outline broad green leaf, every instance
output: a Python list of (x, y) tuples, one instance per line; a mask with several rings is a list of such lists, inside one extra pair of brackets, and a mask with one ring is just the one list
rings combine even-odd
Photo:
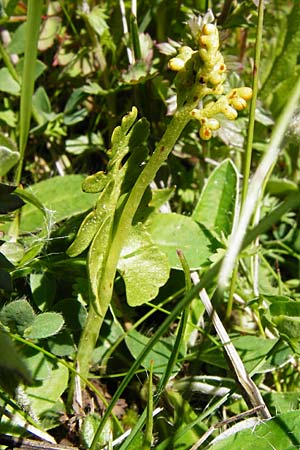
[(51, 104), (49, 98), (45, 89), (43, 86), (39, 86), (34, 95), (32, 100), (32, 104), (35, 116), (40, 126), (48, 121), (49, 114), (51, 113)]
[(270, 450), (274, 449), (279, 450), (290, 450), (298, 447), (300, 439), (300, 410), (295, 411), (291, 411), (277, 416), (265, 422), (249, 422), (249, 429), (244, 430), (233, 434), (227, 438), (230, 429), (223, 433), (225, 439), (220, 440), (222, 435), (217, 438), (219, 442), (214, 441), (208, 450)]
[(0, 168), (0, 176), (3, 176), (18, 162), (19, 158), (19, 152), (11, 150), (11, 149), (2, 145), (0, 145), (0, 159), (1, 163)]
[[(165, 371), (170, 357), (175, 340), (174, 336), (169, 336), (165, 338), (162, 338), (156, 343), (143, 361), (142, 366), (148, 371), (152, 360), (154, 361), (153, 372), (158, 375), (162, 375)], [(135, 330), (131, 330), (129, 334), (125, 337), (125, 341), (128, 348), (133, 357), (136, 358), (145, 347), (148, 343), (150, 338), (147, 337)], [(181, 369), (178, 362), (173, 368), (172, 374), (174, 375)]]
[(300, 351), (300, 317), (293, 317), (285, 315), (278, 315), (273, 317), (273, 321), (275, 324), (277, 329), (282, 336), (287, 337), (295, 342), (293, 347), (297, 353)]
[(63, 119), (63, 123), (68, 126), (70, 126), (78, 123), (84, 120), (84, 119), (88, 114), (88, 110), (85, 108), (81, 108), (81, 109), (67, 115), (64, 114)]
[(285, 40), (281, 51), (276, 58), (270, 75), (264, 84), (261, 90), (261, 95), (264, 99), (268, 99), (270, 101), (283, 82), (293, 76), (297, 69), (300, 41), (300, 29), (299, 25), (300, 17), (300, 10), (298, 2), (294, 2), (293, 7), (288, 17)]
[(41, 32), (39, 38), (38, 47), (39, 51), (44, 51), (51, 47), (56, 39), (61, 27), (61, 23), (62, 19), (59, 17), (60, 7), (58, 2), (49, 2), (48, 5), (46, 18), (43, 21)]
[(168, 279), (169, 275), (169, 266), (167, 257), (152, 241), (149, 234), (146, 232), (144, 227), (140, 224), (132, 228), (129, 236), (123, 247), (117, 267), (124, 280), (126, 288), (126, 295), (128, 304), (133, 307), (141, 305), (155, 298), (158, 293), (160, 287), (164, 285)]
[(297, 410), (299, 407), (299, 391), (291, 392), (279, 392), (273, 391), (264, 395), (264, 399), (266, 403), (272, 414), (276, 415), (288, 412), (293, 410)]
[(56, 278), (51, 273), (47, 272), (41, 273), (32, 273), (30, 276), (30, 285), (34, 301), (38, 308), (43, 311), (50, 308), (54, 300), (56, 291)]
[(177, 255), (177, 249), (182, 251), (189, 265), (190, 269), (195, 270), (207, 263), (208, 259), (213, 252), (211, 248), (212, 243), (203, 230), (189, 217), (173, 213), (157, 214), (151, 216), (147, 222), (147, 230), (151, 236), (151, 240), (167, 255), (169, 259), (169, 263), (172, 268), (181, 269), (181, 264)]
[(34, 386), (26, 387), (26, 393), (29, 397), (31, 409), (36, 416), (40, 417), (50, 411), (68, 386), (68, 369), (58, 362), (48, 362), (47, 363), (50, 369), (48, 377), (45, 378)]
[(54, 312), (45, 312), (35, 317), (35, 318), (31, 325), (26, 329), (24, 333), (27, 338), (34, 339), (42, 339), (56, 334), (63, 328), (64, 322), (62, 315), (58, 313)]
[(22, 335), (24, 333), (25, 329), (32, 325), (36, 317), (34, 312), (32, 308), (29, 303), (25, 300), (15, 300), (15, 301), (8, 303), (4, 305), (0, 312), (0, 320), (5, 326), (9, 327), (10, 331), (14, 333), (18, 333)]
[(122, 80), (126, 83), (130, 85), (142, 84), (145, 83), (156, 75), (157, 73), (154, 68), (150, 68), (150, 70), (149, 71), (149, 66), (145, 61), (139, 60), (136, 63), (129, 67), (128, 71), (123, 73), (122, 76)]
[(51, 361), (46, 358), (43, 353), (35, 349), (26, 346), (22, 350), (22, 356), (26, 359), (26, 363), (31, 373), (34, 380), (37, 381), (43, 380), (49, 378), (52, 369), (51, 365)]
[(9, 109), (0, 111), (0, 121), (2, 121), (6, 123), (9, 127), (14, 128), (16, 127), (17, 121), (17, 117), (15, 112)]
[(18, 147), (15, 141), (8, 137), (4, 132), (0, 132), (0, 145), (8, 148), (13, 151), (18, 151)]
[(11, 54), (20, 54), (24, 53), (25, 47), (25, 40), (26, 22), (18, 26), (18, 27), (14, 33), (13, 32), (12, 38), (7, 48), (8, 52)]
[(288, 300), (280, 299), (280, 297), (279, 296), (279, 301), (273, 302), (270, 306), (270, 312), (272, 316), (284, 315), (293, 317), (295, 316), (300, 317), (300, 301)]
[(18, 82), (13, 78), (9, 71), (6, 67), (0, 69), (0, 91), (10, 94), (15, 95), (19, 95), (20, 93), (20, 86)]
[(11, 339), (7, 333), (0, 327), (0, 356), (1, 354), (0, 363), (0, 382), (1, 388), (13, 396), (16, 388), (20, 382), (29, 384), (32, 382), (31, 375), (26, 364), (17, 351)]
[[(97, 413), (93, 413), (86, 416), (83, 421), (82, 426), (80, 430), (81, 440), (85, 448), (90, 448), (94, 437), (99, 425), (100, 421), (100, 417)], [(100, 439), (97, 443), (98, 444), (97, 449), (99, 449), (107, 444), (111, 439), (112, 434), (113, 430), (112, 429), (112, 425), (111, 421), (107, 421), (102, 433)]]
[(292, 191), (298, 191), (298, 187), (297, 183), (296, 183), (291, 180), (283, 178), (278, 178), (272, 177), (268, 182), (266, 188), (266, 189), (271, 195), (280, 196), (284, 196), (288, 194)]
[[(55, 223), (88, 210), (94, 206), (96, 198), (93, 194), (82, 193), (81, 186), (84, 177), (80, 175), (67, 175), (63, 177), (58, 176), (35, 184), (28, 188), (28, 191), (33, 194), (48, 212), (51, 218), (51, 222), (47, 225), (51, 227)], [(43, 227), (44, 221), (43, 214), (32, 205), (27, 204), (22, 211), (20, 227), (22, 231), (33, 231)]]
[[(35, 80), (41, 76), (43, 72), (47, 69), (47, 65), (42, 62), (43, 61), (37, 60), (35, 62), (34, 73), (33, 75)], [(16, 66), (16, 70), (20, 77), (21, 78), (23, 70), (24, 64), (24, 58), (21, 58), (17, 64)]]
[(265, 314), (265, 320), (271, 324), (271, 326), (275, 326), (278, 331), (283, 338), (288, 341), (294, 352), (299, 353), (300, 351), (300, 301), (295, 301), (287, 297), (281, 296), (265, 296), (271, 303), (269, 306), (269, 313), (268, 310)]
[(83, 328), (87, 317), (87, 313), (85, 308), (82, 303), (74, 298), (65, 299), (55, 303), (54, 309), (59, 312), (63, 314), (64, 320), (67, 327), (73, 331), (81, 331)]
[(83, 102), (83, 101), (87, 96), (87, 95), (82, 87), (75, 89), (74, 90), (68, 100), (64, 108), (64, 114), (68, 115), (75, 111), (78, 105)]
[(64, 329), (57, 335), (48, 338), (47, 341), (47, 345), (50, 351), (55, 355), (60, 357), (64, 357), (72, 355), (75, 353), (76, 349), (75, 345), (69, 330), (65, 329)]
[(191, 217), (196, 221), (204, 225), (207, 229), (213, 233), (222, 234), (226, 236), (230, 234), (235, 214), (238, 183), (237, 170), (231, 161), (227, 159), (218, 166), (213, 172), (209, 178), (202, 192), (199, 200)]
[[(23, 246), (19, 243), (10, 241), (7, 241), (2, 244), (0, 248), (1, 252), (12, 264), (16, 264), (23, 258), (24, 254), (25, 251)], [(2, 266), (0, 260), (0, 267)]]
[(66, 151), (71, 154), (79, 155), (88, 150), (90, 151), (95, 150), (104, 149), (103, 139), (100, 133), (92, 133), (89, 135), (82, 135), (77, 137), (73, 139), (66, 139)]
[[(283, 342), (279, 344), (278, 339), (267, 339), (255, 336), (241, 336), (232, 340), (234, 345), (241, 357), (246, 368), (246, 370), (252, 374), (269, 372), (288, 363), (292, 355), (292, 351), (287, 344)], [(225, 369), (228, 365), (228, 364), (224, 357), (223, 350), (219, 347), (213, 347), (204, 345), (199, 352), (198, 358), (214, 366)]]

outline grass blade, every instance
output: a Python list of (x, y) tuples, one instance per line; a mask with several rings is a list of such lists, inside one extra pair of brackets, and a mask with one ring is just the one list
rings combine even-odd
[(20, 158), (15, 177), (15, 182), (18, 186), (20, 182), (26, 147), (29, 132), (31, 115), (32, 101), (32, 97), (34, 89), (35, 73), (37, 54), (37, 45), (39, 34), (43, 1), (41, 0), (29, 0), (28, 5), (25, 41), (24, 65), (23, 70), (21, 91), (20, 112), (20, 127), (19, 146)]

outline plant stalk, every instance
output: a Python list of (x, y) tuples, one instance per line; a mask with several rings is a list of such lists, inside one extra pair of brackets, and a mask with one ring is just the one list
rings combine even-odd
[[(258, 91), (259, 71), (262, 42), (264, 7), (264, 0), (260, 0), (258, 8), (258, 23), (257, 27), (255, 51), (252, 87), (252, 97), (250, 105), (249, 120), (246, 149), (243, 167), (243, 179), (240, 211), (242, 211), (244, 203), (247, 197), (250, 174), (251, 170), (252, 152), (253, 141), (255, 121), (255, 114), (257, 97)], [(238, 275), (238, 261), (236, 261), (231, 278), (230, 285), (229, 297), (226, 310), (226, 321), (231, 317), (233, 305), (233, 297), (235, 290), (236, 283)]]

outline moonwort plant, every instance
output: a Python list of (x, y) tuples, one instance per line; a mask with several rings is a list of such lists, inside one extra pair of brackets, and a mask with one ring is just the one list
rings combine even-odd
[[(185, 45), (179, 47), (177, 55), (169, 60), (169, 69), (176, 71), (175, 84), (177, 92), (177, 108), (161, 139), (157, 144), (153, 153), (149, 158), (146, 142), (149, 132), (149, 124), (145, 118), (137, 119), (138, 110), (134, 107), (122, 120), (122, 124), (113, 131), (111, 142), (110, 159), (106, 173), (99, 172), (86, 178), (82, 187), (85, 192), (98, 192), (99, 196), (94, 210), (88, 214), (81, 224), (77, 236), (68, 250), (69, 256), (75, 257), (88, 248), (88, 270), (90, 290), (90, 301), (88, 318), (79, 343), (77, 358), (77, 368), (82, 377), (87, 377), (92, 353), (95, 346), (102, 324), (111, 302), (115, 277), (122, 251), (127, 247), (143, 248), (151, 245), (150, 239), (137, 215), (143, 204), (150, 185), (159, 169), (167, 158), (188, 122), (195, 118), (199, 123), (199, 134), (201, 139), (208, 141), (220, 126), (219, 118), (223, 116), (230, 120), (234, 120), (240, 111), (244, 109), (252, 94), (251, 88), (241, 87), (225, 93), (224, 84), (226, 77), (226, 66), (219, 48), (219, 35), (212, 12), (208, 11), (204, 17), (192, 17), (188, 23), (194, 42), (195, 49)], [(156, 272), (153, 278), (152, 295), (142, 298), (137, 302), (131, 300), (126, 286), (128, 303), (132, 306), (144, 303), (154, 298), (159, 288), (168, 280), (168, 269), (164, 268)], [(166, 257), (157, 249), (153, 249), (157, 253), (157, 261)]]

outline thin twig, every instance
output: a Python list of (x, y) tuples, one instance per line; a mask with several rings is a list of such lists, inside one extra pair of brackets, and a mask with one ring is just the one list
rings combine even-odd
[[(239, 383), (247, 395), (249, 401), (254, 408), (259, 407), (260, 414), (263, 419), (267, 419), (271, 418), (271, 414), (266, 406), (259, 390), (248, 374), (242, 361), (237, 351), (232, 343), (228, 334), (212, 304), (208, 295), (205, 289), (201, 289), (199, 296), (204, 306), (207, 313), (211, 319), (213, 324), (231, 364)], [(200, 280), (197, 272), (193, 272), (191, 276), (194, 285), (198, 284)]]

